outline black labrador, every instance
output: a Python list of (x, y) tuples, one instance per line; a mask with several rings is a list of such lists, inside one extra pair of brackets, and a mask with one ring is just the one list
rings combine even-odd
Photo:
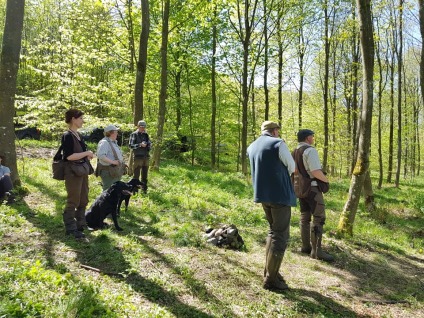
[(102, 192), (95, 200), (90, 209), (86, 211), (85, 215), (86, 221), (88, 227), (94, 229), (103, 229), (105, 226), (104, 220), (107, 216), (107, 215), (111, 214), (116, 230), (120, 231), (124, 230), (118, 225), (117, 216), (119, 203), (122, 202), (121, 198), (126, 195), (131, 195), (132, 186), (125, 183), (121, 181), (117, 181), (108, 189)]
[(142, 183), (140, 180), (132, 178), (128, 183), (125, 183), (131, 187), (131, 188), (129, 191), (132, 193), (130, 194), (123, 194), (120, 199), (118, 204), (117, 213), (118, 217), (120, 215), (120, 211), (122, 202), (125, 201), (125, 212), (127, 212), (129, 203), (131, 196), (132, 195), (137, 193), (139, 189), (141, 189), (143, 185), (143, 181)]

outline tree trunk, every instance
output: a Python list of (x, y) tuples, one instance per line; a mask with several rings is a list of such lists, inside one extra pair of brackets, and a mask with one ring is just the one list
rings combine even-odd
[(359, 131), (359, 145), (355, 168), (353, 172), (349, 192), (349, 196), (339, 221), (338, 232), (341, 234), (353, 235), (353, 227), (357, 209), (359, 203), (360, 195), (369, 166), (369, 159), (371, 140), (372, 110), (373, 106), (373, 85), (374, 63), (374, 51), (373, 28), (371, 10), (371, 0), (357, 0), (357, 4), (359, 13), (361, 52), (363, 57), (363, 72), (364, 76), (363, 83), (363, 101), (360, 120)]
[(146, 75), (147, 67), (147, 52), (150, 26), (149, 0), (141, 0), (142, 10), (142, 29), (140, 34), (139, 45), (139, 56), (137, 64), (137, 68), (135, 88), (134, 113), (134, 125), (137, 125), (137, 121), (144, 118), (144, 84)]
[(263, 78), (265, 106), (265, 120), (269, 120), (269, 99), (268, 78), (268, 71), (269, 67), (268, 62), (268, 45), (269, 47), (268, 41), (269, 43), (268, 34), (268, 22), (267, 1), (263, 0), (264, 20), (264, 38), (265, 42), (264, 45), (264, 71)]
[(398, 74), (398, 98), (397, 102), (398, 120), (398, 126), (397, 139), (398, 143), (397, 148), (397, 166), (395, 184), (396, 187), (399, 187), (402, 155), (402, 77), (403, 71), (402, 73), (403, 67), (403, 0), (399, 0), (399, 42), (398, 40), (399, 46), (399, 50), (397, 50)]
[(323, 163), (323, 170), (326, 171), (328, 170), (328, 155), (329, 133), (328, 105), (329, 69), (330, 50), (329, 27), (328, 4), (328, 0), (325, 0), (324, 7), (324, 27), (325, 31), (324, 38), (324, 48), (325, 52), (324, 73), (323, 97), (324, 111), (324, 140)]
[(299, 76), (299, 81), (298, 102), (298, 126), (300, 130), (302, 128), (303, 106), (303, 97), (304, 75), (304, 68), (305, 46), (306, 46), (305, 42), (303, 30), (303, 26), (301, 25), (299, 29), (299, 45), (298, 52)]
[(128, 34), (128, 42), (130, 54), (130, 72), (133, 73), (134, 71), (134, 62), (136, 61), (135, 50), (134, 31), (132, 15), (132, 1), (134, 0), (127, 0), (127, 4), (128, 12), (127, 16)]
[(421, 96), (424, 103), (424, 0), (418, 0), (419, 6), (419, 19), (420, 31), (422, 42), (421, 40), (422, 45), (421, 49), (420, 70), (420, 80)]
[(214, 11), (214, 17), (212, 31), (212, 60), (211, 83), (211, 97), (212, 101), (211, 108), (211, 166), (213, 170), (216, 165), (216, 151), (217, 147), (216, 142), (216, 120), (217, 106), (216, 83), (216, 62), (217, 40), (217, 10), (215, 6)]
[(2, 42), (2, 46), (0, 62), (0, 129), (0, 153), (5, 156), (4, 164), (10, 168), (11, 172), (11, 178), (15, 185), (20, 185), (20, 181), (17, 166), (13, 117), (15, 113), (14, 105), (21, 47), (21, 42), (24, 16), (25, 0), (7, 0), (5, 22)]
[(169, 30), (169, 22), (170, 0), (164, 0), (164, 4), (162, 33), (161, 54), (161, 86), (159, 100), (159, 108), (158, 117), (157, 132), (153, 156), (153, 161), (152, 159), (151, 165), (155, 170), (159, 170), (160, 159), (162, 146), (163, 134), (163, 129), (165, 122), (166, 111), (167, 89), (167, 75), (168, 71), (167, 62), (168, 42)]

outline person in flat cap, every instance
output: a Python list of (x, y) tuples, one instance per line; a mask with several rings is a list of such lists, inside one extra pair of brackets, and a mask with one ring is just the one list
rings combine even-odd
[(152, 143), (146, 130), (146, 122), (143, 120), (139, 120), (137, 126), (137, 130), (130, 135), (129, 144), (130, 149), (132, 149), (134, 155), (132, 166), (135, 179), (140, 179), (140, 174), (141, 172), (142, 192), (147, 193), (148, 172), (149, 166), (150, 151)]
[[(305, 169), (304, 175), (308, 174), (312, 180), (309, 195), (304, 198), (299, 198), (301, 215), (300, 224), (300, 228), (302, 244), (301, 253), (309, 254), (312, 258), (330, 262), (334, 260), (333, 256), (323, 251), (321, 245), (324, 225), (326, 217), (325, 212), (325, 206), (323, 194), (318, 186), (316, 178), (328, 184), (329, 181), (323, 171), (317, 150), (312, 146), (314, 143), (314, 131), (307, 129), (300, 129), (297, 134), (298, 144), (296, 148), (293, 152), (293, 157), (296, 158), (296, 153), (300, 152), (295, 161), (297, 169)], [(312, 228), (311, 226), (312, 219)]]
[(296, 199), (290, 177), (295, 169), (295, 163), (285, 142), (279, 136), (280, 125), (272, 121), (264, 121), (261, 126), (262, 133), (253, 143), (249, 145), (247, 151), (250, 163), (255, 202), (261, 203), (269, 224), (269, 229), (266, 241), (266, 262), (264, 271), (263, 288), (271, 290), (287, 290), (288, 286), (279, 271), (288, 242), (291, 216), (291, 207), (296, 205)]
[(120, 181), (122, 177), (125, 170), (125, 165), (122, 152), (117, 142), (119, 128), (114, 125), (109, 125), (104, 128), (104, 138), (99, 141), (97, 148), (97, 160), (96, 175), (101, 177), (102, 183), (102, 189), (105, 190), (109, 188), (115, 181)]

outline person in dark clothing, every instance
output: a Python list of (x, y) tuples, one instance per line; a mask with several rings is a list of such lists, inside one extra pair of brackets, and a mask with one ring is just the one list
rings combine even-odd
[(147, 189), (148, 175), (150, 151), (152, 143), (151, 142), (149, 136), (146, 131), (146, 123), (144, 120), (140, 120), (137, 125), (138, 129), (130, 135), (129, 143), (129, 147), (133, 150), (134, 160), (133, 164), (134, 178), (139, 180), (140, 176), (140, 170), (141, 172), (142, 191), (147, 194)]
[(10, 169), (6, 166), (2, 165), (3, 161), (4, 161), (4, 157), (0, 155), (0, 204), (3, 200), (7, 199), (8, 203), (13, 203), (14, 199), (10, 191), (13, 189), (13, 185), (10, 174), (12, 174), (11, 173)]
[(277, 123), (270, 121), (264, 121), (261, 126), (262, 134), (249, 146), (247, 150), (250, 162), (254, 195), (254, 201), (262, 204), (267, 219), (269, 223), (269, 230), (266, 242), (266, 263), (264, 273), (263, 288), (273, 290), (287, 290), (288, 286), (279, 271), (288, 242), (291, 216), (291, 207), (296, 205), (296, 199), (290, 178), (295, 168), (294, 161), (285, 142), (278, 137), (280, 127)]
[(88, 183), (88, 173), (85, 175), (78, 175), (72, 168), (72, 164), (87, 164), (94, 156), (93, 152), (87, 149), (86, 145), (78, 130), (84, 123), (82, 111), (75, 109), (69, 109), (65, 115), (65, 121), (68, 125), (69, 129), (62, 135), (63, 158), (67, 163), (65, 166), (65, 185), (67, 193), (67, 199), (65, 208), (63, 214), (63, 220), (67, 235), (72, 235), (77, 239), (84, 238), (83, 230), (86, 224), (85, 219), (85, 212), (88, 201), (88, 194), (89, 190)]

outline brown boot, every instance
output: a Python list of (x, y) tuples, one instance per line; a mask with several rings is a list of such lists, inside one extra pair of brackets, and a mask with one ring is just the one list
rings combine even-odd
[(300, 223), (300, 228), (301, 238), (302, 242), (301, 253), (310, 254), (312, 249), (311, 244), (310, 225), (310, 223)]
[[(265, 260), (264, 275), (264, 279), (266, 278), (267, 274), (267, 265), (270, 252), (271, 242), (271, 236), (267, 236), (266, 241), (266, 256)], [(282, 275), (278, 272), (277, 273), (277, 277), (279, 280), (284, 281), (284, 279)]]
[(269, 252), (267, 260), (266, 267), (267, 273), (264, 279), (263, 288), (269, 290), (279, 290), (281, 291), (286, 290), (290, 287), (284, 282), (286, 281), (278, 279), (277, 275), (279, 271), (282, 261), (284, 254), (282, 253), (275, 253)]
[(324, 260), (322, 261), (330, 262), (334, 261), (334, 257), (331, 255), (323, 251), (321, 247), (322, 237), (322, 226), (314, 226), (313, 231), (311, 231), (311, 240), (312, 246), (311, 257), (315, 259)]

